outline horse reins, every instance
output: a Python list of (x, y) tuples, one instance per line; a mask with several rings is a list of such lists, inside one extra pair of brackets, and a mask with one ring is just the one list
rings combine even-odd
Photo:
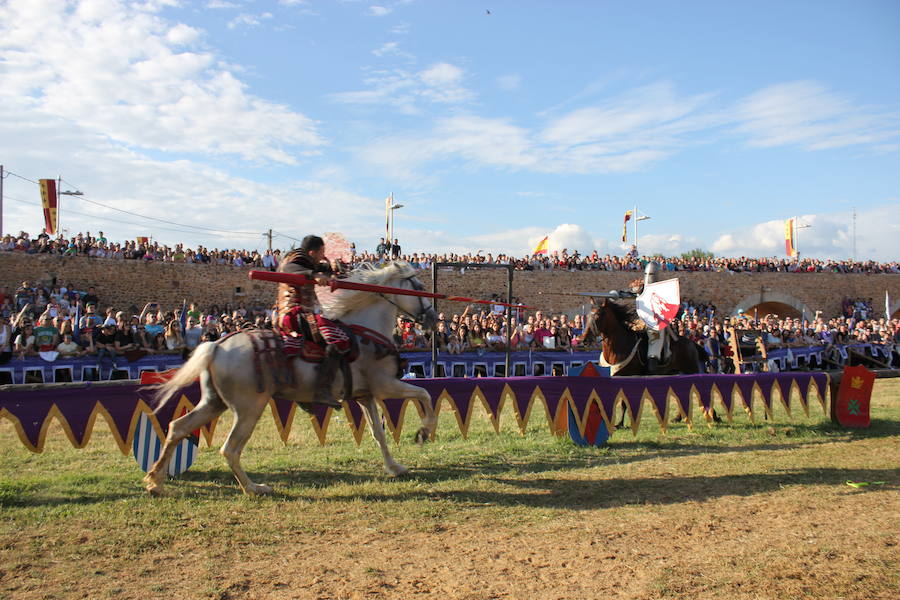
[[(418, 296), (420, 307), (420, 311), (418, 316), (414, 315), (395, 302), (383, 293), (378, 293), (382, 298), (397, 308), (400, 312), (409, 317), (415, 322), (421, 325), (424, 325), (424, 317), (428, 310), (424, 305), (424, 301), (422, 297)], [(420, 283), (414, 280), (416, 276), (412, 275), (404, 279), (404, 281), (409, 281), (413, 289), (417, 291), (421, 291), (425, 289)]]

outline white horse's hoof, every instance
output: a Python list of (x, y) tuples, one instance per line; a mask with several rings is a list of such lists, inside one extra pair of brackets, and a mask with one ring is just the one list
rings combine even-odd
[(143, 479), (143, 481), (146, 485), (146, 489), (149, 494), (156, 497), (163, 495), (163, 482), (155, 476), (148, 473)]
[(270, 486), (262, 484), (255, 484), (251, 483), (245, 491), (248, 495), (266, 495), (271, 494), (273, 490)]
[(397, 478), (401, 478), (409, 475), (410, 471), (406, 466), (398, 464), (390, 468), (386, 469), (387, 473), (390, 477)]

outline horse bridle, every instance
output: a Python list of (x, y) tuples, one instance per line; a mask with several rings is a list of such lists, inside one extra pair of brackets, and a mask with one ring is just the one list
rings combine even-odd
[[(383, 293), (379, 293), (378, 295), (398, 309), (402, 313), (420, 325), (423, 325), (425, 316), (429, 309), (425, 307), (423, 297), (418, 295), (418, 298), (420, 311), (417, 316), (412, 314)], [(415, 274), (403, 279), (409, 282), (413, 290), (418, 291), (424, 291), (424, 286), (417, 280)]]

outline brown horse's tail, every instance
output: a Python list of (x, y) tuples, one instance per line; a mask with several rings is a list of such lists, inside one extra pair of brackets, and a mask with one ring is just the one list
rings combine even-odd
[(216, 342), (207, 342), (198, 346), (192, 354), (190, 359), (179, 369), (171, 379), (157, 386), (154, 394), (157, 404), (154, 413), (158, 412), (164, 405), (168, 403), (178, 390), (191, 384), (208, 368), (214, 356), (217, 346)]

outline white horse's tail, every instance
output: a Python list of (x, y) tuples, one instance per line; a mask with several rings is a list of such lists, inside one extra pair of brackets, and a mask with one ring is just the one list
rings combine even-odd
[(190, 384), (202, 374), (209, 366), (214, 356), (217, 346), (216, 342), (206, 342), (197, 346), (190, 358), (176, 373), (171, 379), (159, 385), (154, 395), (157, 402), (156, 413), (175, 395), (176, 391)]

